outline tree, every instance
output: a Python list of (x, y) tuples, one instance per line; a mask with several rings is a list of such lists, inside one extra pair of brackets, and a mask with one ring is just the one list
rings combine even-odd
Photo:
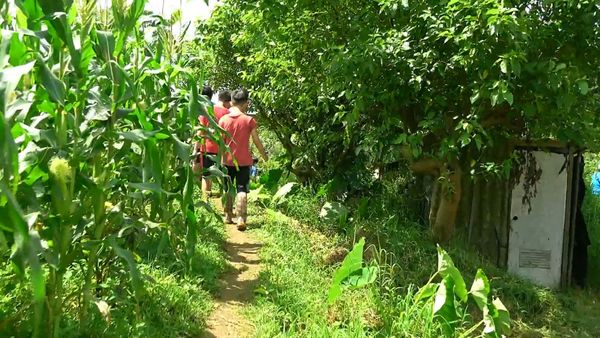
[(538, 1), (462, 0), (410, 2), (405, 0), (350, 1), (253, 1), (229, 0), (216, 9), (211, 19), (201, 26), (207, 44), (214, 52), (216, 81), (250, 87), (262, 109), (262, 121), (275, 132), (288, 151), (291, 169), (299, 175), (324, 180), (339, 176), (354, 176), (386, 162), (407, 158), (414, 172), (436, 176), (439, 200), (432, 207), (429, 220), (439, 241), (446, 241), (453, 232), (460, 209), (462, 182), (474, 176), (493, 173), (509, 175), (513, 141), (549, 138), (576, 144), (591, 144), (596, 140), (599, 102), (597, 91), (600, 62), (600, 6), (593, 1)]

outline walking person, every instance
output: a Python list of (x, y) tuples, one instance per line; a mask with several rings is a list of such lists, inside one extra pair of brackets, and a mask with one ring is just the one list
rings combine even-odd
[[(206, 170), (215, 164), (214, 158), (218, 155), (219, 149), (218, 144), (208, 137), (203, 137), (203, 141), (196, 143), (196, 152), (198, 155), (195, 165), (194, 171), (198, 172), (202, 169), (202, 194), (204, 198), (211, 197), (212, 195), (212, 181), (210, 177), (210, 173)], [(218, 102), (213, 107), (215, 121), (218, 123), (222, 117), (228, 114), (231, 106), (231, 96), (230, 92), (226, 90), (221, 90), (218, 95)], [(215, 131), (210, 128), (209, 120), (206, 116), (202, 115), (198, 119), (202, 126), (209, 128), (212, 133)], [(200, 137), (204, 136), (203, 130), (198, 133)]]
[(267, 162), (268, 156), (260, 139), (256, 130), (257, 124), (255, 120), (246, 114), (250, 103), (248, 90), (242, 89), (232, 92), (232, 106), (227, 114), (219, 122), (220, 127), (226, 131), (229, 136), (225, 135), (225, 143), (231, 149), (223, 157), (223, 164), (226, 166), (229, 177), (227, 187), (225, 209), (225, 222), (230, 224), (233, 223), (233, 188), (237, 192), (236, 199), (236, 210), (237, 216), (236, 221), (238, 230), (242, 231), (246, 230), (247, 212), (247, 193), (249, 192), (250, 174), (250, 169), (253, 164), (253, 159), (250, 149), (250, 137), (263, 159)]
[(591, 182), (592, 192), (593, 195), (600, 195), (600, 164), (599, 164), (595, 173), (593, 174)]

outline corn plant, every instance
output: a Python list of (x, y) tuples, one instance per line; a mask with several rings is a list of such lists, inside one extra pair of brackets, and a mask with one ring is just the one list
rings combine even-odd
[[(213, 128), (218, 127), (207, 108), (206, 101), (198, 95), (197, 80), (186, 67), (186, 55), (163, 52), (176, 50), (177, 40), (165, 37), (162, 18), (144, 16), (145, 0), (113, 1), (111, 8), (99, 8), (94, 0), (17, 0), (0, 4), (2, 33), (0, 43), (0, 254), (10, 258), (20, 281), (29, 280), (32, 292), (32, 335), (59, 337), (61, 330), (61, 320), (67, 305), (75, 303), (82, 329), (86, 326), (92, 304), (106, 304), (104, 291), (99, 287), (110, 275), (130, 282), (124, 285), (138, 304), (144, 301), (144, 278), (136, 267), (141, 246), (147, 240), (160, 239), (152, 254), (159, 255), (165, 249), (173, 250), (185, 272), (191, 270), (191, 261), (201, 220), (194, 213), (193, 191), (196, 179), (189, 165), (192, 140), (198, 113), (208, 116)], [(64, 278), (67, 271), (81, 271), (84, 283), (75, 294), (65, 295)], [(150, 41), (145, 40), (144, 29), (153, 26), (163, 32)], [(125, 269), (114, 269), (116, 263)], [(219, 136), (209, 136), (220, 142)]]

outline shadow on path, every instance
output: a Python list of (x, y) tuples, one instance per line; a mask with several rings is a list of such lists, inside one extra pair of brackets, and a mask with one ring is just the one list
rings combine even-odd
[(248, 337), (252, 335), (252, 327), (244, 318), (240, 310), (253, 299), (255, 289), (259, 281), (259, 275), (261, 268), (261, 262), (258, 254), (262, 246), (251, 233), (238, 231), (234, 225), (225, 225), (228, 237), (225, 243), (225, 250), (228, 255), (231, 267), (222, 277), (219, 283), (220, 289), (215, 300), (215, 308), (208, 322), (208, 327), (203, 336), (207, 338), (218, 337)]

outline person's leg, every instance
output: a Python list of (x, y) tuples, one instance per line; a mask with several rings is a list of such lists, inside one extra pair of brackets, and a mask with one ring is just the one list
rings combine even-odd
[(236, 171), (235, 167), (226, 166), (227, 174), (228, 175), (225, 180), (225, 197), (224, 195), (225, 203), (224, 207), (225, 217), (225, 223), (229, 224), (233, 223), (233, 197), (235, 186), (233, 183), (234, 177)]
[(210, 177), (210, 173), (208, 171), (209, 168), (215, 164), (215, 163), (211, 157), (214, 154), (204, 154), (203, 157), (203, 166), (202, 171), (203, 169), (202, 178), (202, 192), (203, 198), (206, 198), (211, 197), (212, 182)]
[(237, 199), (236, 203), (237, 215), (238, 219), (237, 220), (238, 229), (242, 231), (246, 229), (247, 215), (247, 193), (249, 192), (250, 172), (250, 166), (245, 166), (243, 167), (239, 167), (236, 177)]

